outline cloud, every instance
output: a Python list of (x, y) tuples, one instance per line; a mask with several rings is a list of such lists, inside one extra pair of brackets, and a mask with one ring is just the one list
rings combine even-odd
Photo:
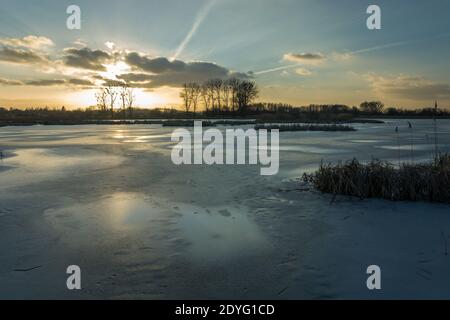
[(125, 58), (125, 62), (131, 66), (142, 70), (144, 71), (158, 74), (171, 71), (178, 72), (182, 71), (185, 67), (185, 63), (181, 61), (177, 60), (169, 61), (167, 58), (163, 57), (150, 58), (150, 57), (140, 55), (140, 53), (132, 52), (127, 54)]
[(6, 38), (0, 39), (0, 44), (5, 46), (14, 47), (18, 47), (36, 50), (41, 49), (48, 47), (53, 46), (54, 44), (52, 40), (46, 37), (36, 36), (31, 35), (23, 38)]
[(114, 43), (110, 41), (109, 41), (105, 43), (105, 45), (108, 49), (113, 50), (114, 50), (116, 46), (115, 43)]
[(87, 46), (86, 42), (82, 39), (78, 39), (74, 41), (73, 44), (80, 47), (85, 47)]
[(442, 83), (431, 81), (419, 76), (407, 76), (403, 75), (391, 76), (382, 76), (374, 74), (366, 74), (366, 79), (371, 85), (373, 91), (381, 95), (402, 99), (410, 100), (431, 101), (442, 99), (450, 99), (450, 85), (446, 83)]
[(76, 48), (68, 48), (64, 50), (65, 54), (64, 61), (66, 66), (77, 68), (90, 70), (95, 71), (106, 71), (104, 64), (112, 61), (113, 57), (108, 53), (104, 51), (100, 50), (91, 50), (88, 46), (80, 49)]
[(45, 79), (43, 80), (31, 80), (26, 82), (26, 85), (33, 86), (51, 86), (62, 85), (66, 83), (66, 81), (64, 80), (49, 80)]
[(48, 58), (45, 56), (31, 50), (27, 49), (22, 49), (6, 47), (0, 48), (0, 61), (5, 62), (19, 64), (44, 64), (48, 63)]
[[(34, 79), (39, 76), (34, 76), (32, 80), (22, 81), (23, 85), (36, 86), (93, 86), (110, 81), (128, 82), (132, 86), (150, 89), (161, 87), (171, 87), (178, 88), (187, 82), (196, 82), (200, 83), (214, 78), (227, 79), (234, 77), (239, 78), (252, 78), (254, 74), (236, 72), (212, 62), (172, 60), (166, 57), (155, 57), (131, 51), (111, 49), (116, 47), (112, 42), (105, 43), (112, 51), (93, 49), (88, 46), (67, 48), (53, 56), (47, 55), (43, 52), (34, 50), (30, 47), (44, 47), (51, 42), (38, 37), (27, 37), (16, 41), (8, 40), (9, 46), (0, 47), (0, 62), (37, 66), (38, 72), (42, 75), (42, 79)], [(13, 80), (3, 80), (0, 84), (5, 85), (19, 85), (20, 79), (17, 79), (18, 83)], [(10, 45), (24, 45), (21, 47), (14, 47)], [(26, 44), (31, 48), (24, 48)]]
[(302, 68), (297, 68), (295, 71), (296, 74), (303, 76), (308, 76), (312, 75), (312, 72), (309, 70)]
[(38, 80), (30, 80), (25, 82), (25, 85), (32, 86), (40, 86), (44, 87), (51, 86), (60, 86), (64, 85), (69, 86), (83, 86), (87, 87), (96, 85), (90, 80), (84, 79), (42, 79)]
[(180, 87), (187, 82), (203, 82), (214, 78), (227, 79), (232, 77), (243, 78), (250, 78), (252, 74), (234, 72), (226, 68), (210, 62), (185, 62), (178, 60), (171, 61), (167, 58), (163, 57), (154, 58), (141, 55), (135, 52), (130, 52), (125, 58), (125, 62), (133, 68), (137, 72), (125, 74), (118, 76), (119, 79), (131, 82), (137, 82), (134, 84), (146, 88), (155, 88), (165, 86)]
[(5, 78), (0, 78), (0, 85), (9, 86), (15, 86), (22, 85), (24, 84), (20, 81), (16, 80), (3, 79)]
[(319, 53), (302, 53), (298, 54), (294, 53), (286, 53), (283, 57), (284, 62), (285, 61), (294, 62), (302, 64), (314, 65), (319, 64), (326, 60), (326, 58), (323, 54)]
[(149, 74), (141, 73), (130, 73), (126, 74), (123, 74), (118, 76), (118, 78), (127, 82), (146, 82), (152, 80), (154, 76)]
[(347, 61), (353, 58), (353, 55), (350, 53), (342, 53), (334, 52), (331, 54), (331, 58), (335, 61)]
[(93, 81), (85, 79), (70, 79), (66, 81), (68, 84), (80, 86), (94, 86), (95, 84), (94, 85)]
[(325, 62), (327, 58), (326, 56), (320, 53), (287, 53), (283, 55), (283, 61), (289, 62), (293, 62), (294, 64), (280, 66), (266, 69), (258, 71), (253, 74), (258, 75), (266, 74), (274, 72), (288, 70), (297, 68), (301, 65), (317, 66)]

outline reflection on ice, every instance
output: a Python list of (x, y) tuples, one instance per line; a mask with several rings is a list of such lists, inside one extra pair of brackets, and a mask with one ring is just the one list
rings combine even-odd
[(100, 230), (108, 231), (129, 231), (146, 226), (161, 215), (161, 211), (157, 207), (146, 201), (142, 195), (131, 193), (116, 193), (108, 197), (98, 200), (66, 207), (46, 210), (45, 214), (46, 218), (57, 224), (59, 218), (65, 218), (66, 224), (69, 219), (74, 226), (83, 226), (87, 228), (95, 228), (91, 223), (96, 223)]
[(221, 207), (209, 208), (202, 208), (191, 205), (183, 204), (178, 204), (178, 207), (183, 216), (179, 219), (178, 226), (191, 244), (190, 249), (192, 256), (201, 261), (214, 260), (222, 260), (239, 256), (260, 250), (264, 250), (267, 245), (266, 240), (258, 228), (246, 215), (241, 209)]
[(15, 150), (14, 155), (3, 160), (3, 165), (14, 170), (3, 171), (1, 188), (9, 188), (45, 180), (50, 180), (54, 178), (62, 177), (77, 173), (85, 172), (102, 168), (111, 167), (118, 165), (124, 160), (120, 157), (86, 149), (70, 147), (64, 148), (50, 148), (46, 149), (42, 148), (19, 149)]
[[(422, 151), (431, 151), (435, 149), (435, 146), (431, 144), (410, 144), (408, 145), (388, 145), (378, 146), (378, 148), (389, 150), (405, 150)], [(438, 147), (442, 150), (445, 149), (445, 145), (441, 145)]]
[[(319, 154), (334, 154), (347, 153), (351, 152), (350, 150), (337, 148), (336, 149), (332, 148), (315, 146), (305, 145), (283, 145), (277, 148), (274, 148), (275, 150), (282, 151), (294, 152), (296, 151), (304, 153)], [(271, 150), (272, 149), (269, 145), (268, 149), (267, 147), (260, 147), (257, 149), (262, 150), (267, 150), (267, 149)]]

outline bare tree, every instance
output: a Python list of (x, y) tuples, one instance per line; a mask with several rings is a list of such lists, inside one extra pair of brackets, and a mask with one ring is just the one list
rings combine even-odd
[(107, 93), (109, 100), (109, 105), (112, 118), (113, 116), (114, 118), (114, 109), (116, 102), (118, 95), (119, 97), (119, 92), (117, 88), (117, 83), (108, 83), (106, 88), (105, 89)]
[(195, 83), (193, 83), (189, 85), (190, 97), (192, 104), (194, 114), (194, 116), (197, 111), (198, 106), (199, 102), (202, 92), (202, 87), (199, 85)]
[(108, 104), (108, 93), (106, 89), (106, 88), (101, 87), (103, 88), (98, 89), (97, 93), (95, 95), (97, 102), (97, 104), (102, 112), (106, 112)]
[(186, 113), (187, 114), (189, 113), (191, 106), (191, 98), (190, 93), (189, 84), (185, 83), (183, 86), (183, 88), (180, 94), (180, 96), (183, 100)]
[(231, 109), (232, 111), (236, 111), (237, 107), (237, 93), (239, 89), (241, 82), (239, 79), (235, 78), (230, 78), (232, 79), (227, 80), (227, 86), (229, 87), (230, 93), (231, 105)]
[(223, 104), (223, 108), (227, 110), (227, 111), (230, 110), (230, 94), (232, 89), (230, 85), (229, 84), (228, 80), (223, 82), (222, 90), (223, 94), (222, 93)]
[(211, 80), (212, 91), (216, 98), (218, 110), (219, 113), (221, 110), (221, 100), (222, 100), (221, 96), (223, 84), (223, 81), (220, 79), (215, 79)]
[(123, 116), (125, 120), (126, 117), (127, 99), (128, 92), (127, 89), (127, 87), (125, 84), (121, 86), (119, 94), (120, 96), (122, 108)]
[(135, 98), (134, 92), (134, 88), (128, 86), (127, 91), (128, 91), (127, 98), (127, 107), (129, 112), (129, 116), (132, 117), (133, 115), (133, 108), (135, 100), (136, 96)]
[(205, 87), (207, 97), (208, 95), (208, 100), (210, 103), (210, 107), (211, 111), (215, 111), (216, 107), (215, 100), (216, 102), (215, 95), (215, 85), (214, 80), (208, 80), (204, 85)]
[(126, 118), (126, 114), (127, 110), (128, 110), (130, 117), (132, 114), (132, 108), (135, 100), (134, 91), (127, 83), (124, 83), (120, 88), (120, 93), (119, 93), (121, 101), (122, 109), (124, 116), (124, 118)]
[(207, 83), (203, 83), (201, 87), (201, 95), (205, 109), (206, 113), (207, 112), (210, 110), (210, 106), (211, 100), (210, 100), (208, 84)]
[(202, 98), (203, 88), (203, 87), (196, 83), (185, 83), (181, 92), (180, 95), (184, 102), (184, 106), (186, 113), (188, 113), (192, 110), (195, 116), (196, 111), (197, 112), (200, 100)]

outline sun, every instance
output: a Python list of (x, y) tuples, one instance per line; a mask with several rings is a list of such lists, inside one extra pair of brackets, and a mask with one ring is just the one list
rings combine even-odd
[(131, 68), (124, 62), (120, 61), (114, 64), (109, 64), (105, 65), (106, 71), (102, 72), (99, 72), (99, 75), (106, 79), (113, 80), (118, 80), (117, 76), (121, 75), (122, 74), (130, 72)]
[[(166, 87), (161, 87), (152, 89), (140, 88), (133, 88), (134, 101), (133, 106), (136, 108), (157, 108), (178, 105), (179, 91), (178, 89)], [(97, 103), (95, 95), (97, 91), (96, 89), (90, 89), (74, 92), (70, 92), (67, 97), (68, 105), (74, 104), (78, 107), (86, 107), (95, 106)], [(106, 70), (98, 73), (98, 75), (105, 79), (117, 81), (120, 81), (120, 75), (132, 72), (131, 67), (123, 61), (116, 62), (118, 63), (104, 65)], [(99, 80), (95, 83), (99, 88), (103, 85), (103, 81)], [(115, 109), (119, 109), (119, 105), (117, 105)]]

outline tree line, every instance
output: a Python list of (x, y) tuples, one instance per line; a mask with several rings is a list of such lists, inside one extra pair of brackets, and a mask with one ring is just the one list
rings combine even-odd
[[(352, 107), (340, 104), (314, 104), (299, 107), (284, 103), (259, 102), (255, 103), (239, 103), (238, 99), (231, 94), (221, 91), (220, 95), (216, 92), (206, 98), (206, 104), (202, 95), (196, 100), (196, 96), (189, 98), (188, 115), (186, 113), (186, 108), (162, 108), (152, 109), (135, 107), (133, 89), (128, 86), (106, 86), (98, 90), (98, 105), (87, 108), (70, 110), (64, 107), (56, 108), (33, 108), (21, 109), (0, 107), (0, 124), (5, 123), (29, 124), (38, 123), (48, 124), (57, 123), (79, 123), (85, 121), (97, 121), (108, 120), (112, 118), (119, 119), (184, 119), (188, 116), (200, 115), (206, 118), (213, 118), (234, 117), (258, 119), (264, 122), (277, 121), (312, 121), (341, 122), (364, 116), (420, 117), (431, 118), (436, 116), (441, 117), (450, 117), (449, 109), (428, 107), (417, 109), (403, 109), (391, 107), (386, 108), (380, 101), (364, 102), (358, 107)], [(187, 90), (192, 90), (192, 85), (186, 84)]]

